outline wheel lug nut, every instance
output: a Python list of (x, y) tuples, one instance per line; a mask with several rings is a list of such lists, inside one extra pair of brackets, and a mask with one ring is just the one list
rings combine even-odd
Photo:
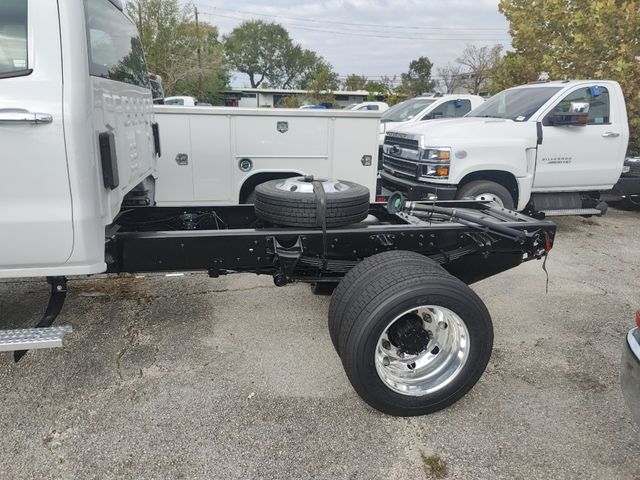
[(446, 322), (442, 321), (438, 323), (438, 327), (441, 329), (447, 329), (448, 326)]
[(385, 340), (385, 341), (382, 342), (382, 346), (385, 350), (389, 350), (390, 348), (390, 342)]
[(390, 362), (389, 357), (385, 357), (387, 356), (383, 357), (382, 362), (383, 366), (389, 366), (390, 364)]

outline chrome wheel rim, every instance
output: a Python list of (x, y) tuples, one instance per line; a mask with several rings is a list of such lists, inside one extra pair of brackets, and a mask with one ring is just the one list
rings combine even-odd
[[(460, 373), (468, 360), (470, 348), (469, 332), (463, 320), (454, 312), (444, 307), (433, 305), (426, 305), (408, 310), (397, 316), (386, 326), (377, 343), (374, 358), (377, 373), (382, 382), (393, 391), (408, 396), (422, 396), (438, 391), (450, 384)], [(428, 342), (425, 349), (415, 354), (406, 353), (392, 341), (394, 337), (392, 330), (397, 321), (406, 321), (407, 318), (419, 318), (422, 329), (428, 334)]]
[(313, 182), (316, 181), (322, 184), (325, 192), (340, 192), (349, 190), (351, 188), (349, 185), (338, 180), (316, 179), (312, 176), (306, 177), (295, 177), (284, 179), (275, 185), (275, 189), (292, 192), (313, 193)]
[(500, 207), (504, 207), (504, 203), (500, 197), (494, 194), (490, 193), (481, 193), (483, 194), (479, 194), (474, 197), (475, 200), (486, 201), (490, 201), (494, 202), (500, 206)]

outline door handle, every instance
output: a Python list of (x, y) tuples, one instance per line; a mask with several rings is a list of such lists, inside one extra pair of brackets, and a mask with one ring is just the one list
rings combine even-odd
[(609, 131), (602, 134), (602, 137), (607, 138), (615, 138), (620, 136), (620, 133), (614, 132)]
[(21, 109), (0, 109), (0, 124), (4, 125), (7, 124), (31, 124), (35, 125), (40, 124), (48, 124), (53, 122), (53, 118), (51, 114), (41, 113), (34, 113)]

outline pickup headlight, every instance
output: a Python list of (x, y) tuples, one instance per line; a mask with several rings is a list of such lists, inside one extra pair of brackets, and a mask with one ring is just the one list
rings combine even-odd
[(429, 178), (447, 179), (449, 174), (449, 167), (451, 152), (451, 148), (427, 148), (422, 150), (420, 157), (421, 158), (420, 167), (420, 177), (424, 179)]
[(451, 149), (449, 148), (430, 148), (423, 150), (422, 156), (422, 160), (429, 162), (438, 162), (447, 163), (450, 161)]

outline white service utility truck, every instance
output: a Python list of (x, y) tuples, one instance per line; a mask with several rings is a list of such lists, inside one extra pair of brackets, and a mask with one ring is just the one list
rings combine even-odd
[[(67, 296), (67, 276), (102, 272), (121, 273), (172, 271), (205, 271), (212, 277), (239, 272), (271, 275), (277, 287), (300, 281), (311, 284), (315, 293), (333, 292), (328, 318), (329, 334), (354, 389), (371, 406), (388, 414), (409, 416), (430, 413), (453, 404), (472, 388), (484, 371), (492, 351), (493, 331), (490, 313), (468, 284), (547, 255), (554, 242), (554, 224), (476, 201), (416, 203), (395, 195), (388, 204), (370, 203), (370, 192), (363, 186), (348, 181), (302, 177), (270, 180), (255, 187), (255, 205), (157, 207), (154, 186), (162, 131), (154, 122), (151, 87), (137, 30), (124, 12), (120, 0), (1, 0), (0, 9), (0, 277), (46, 277), (52, 288), (47, 309), (34, 328), (22, 328), (24, 323), (1, 312), (0, 351), (13, 351), (17, 361), (28, 349), (58, 347), (72, 326), (53, 326)], [(215, 142), (217, 127), (200, 124), (199, 117), (191, 128), (204, 128)], [(269, 152), (286, 151), (286, 143), (271, 146)], [(269, 116), (272, 127), (278, 129), (278, 119)], [(212, 189), (223, 188), (209, 177)], [(238, 335), (251, 326), (238, 325)], [(299, 368), (290, 375), (306, 374)]]
[(345, 179), (367, 187), (373, 202), (376, 190), (377, 172), (376, 163), (379, 114), (375, 112), (334, 110), (270, 109), (226, 107), (189, 107), (155, 106), (154, 113), (161, 130), (163, 155), (158, 164), (158, 175), (155, 198), (158, 206), (195, 205), (234, 205), (254, 202), (256, 186), (266, 181), (313, 174), (316, 178), (336, 178)]
[(504, 207), (521, 211), (542, 212), (548, 215), (597, 215), (606, 212), (606, 204), (599, 201), (599, 192), (612, 189), (622, 172), (629, 136), (626, 108), (622, 90), (617, 82), (585, 80), (528, 84), (503, 91), (475, 109), (463, 118), (418, 123), (388, 130), (384, 139), (382, 187), (390, 191), (404, 191), (411, 199), (465, 199), (491, 200)]

